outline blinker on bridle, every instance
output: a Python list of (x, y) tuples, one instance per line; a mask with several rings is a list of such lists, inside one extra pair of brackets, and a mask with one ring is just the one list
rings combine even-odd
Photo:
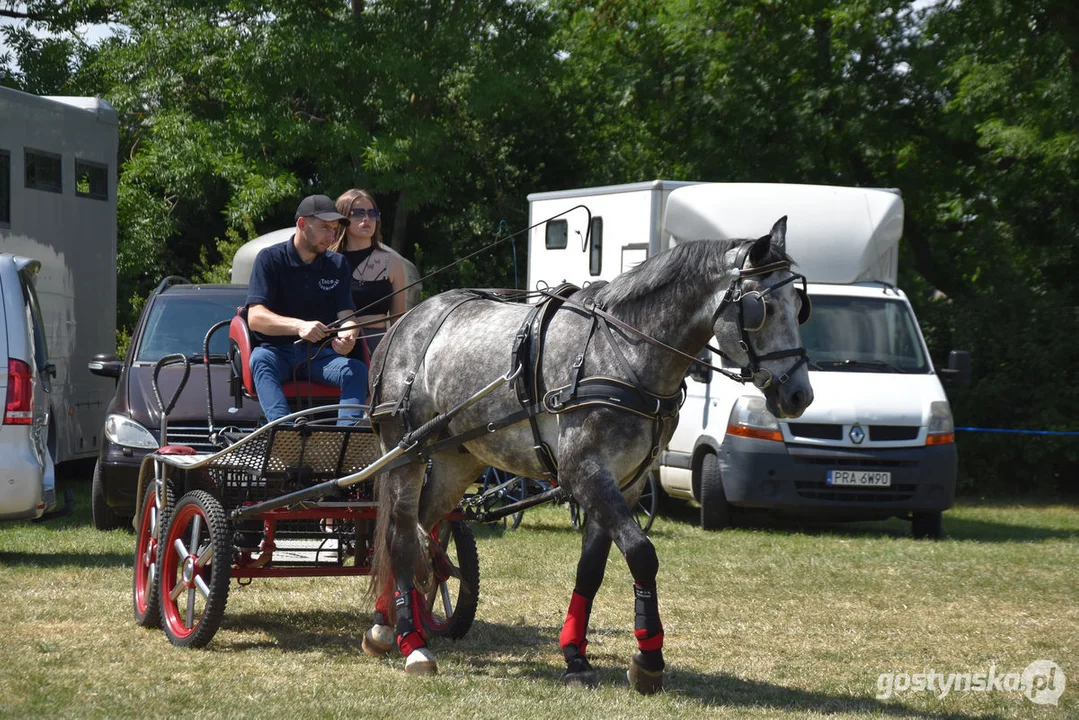
[[(760, 391), (769, 388), (777, 380), (781, 385), (786, 383), (791, 375), (803, 364), (809, 361), (804, 347), (785, 350), (759, 355), (754, 351), (749, 341), (749, 333), (761, 331), (767, 319), (766, 297), (783, 286), (801, 280), (802, 287), (796, 289), (800, 304), (798, 319), (799, 326), (805, 324), (811, 316), (811, 304), (804, 275), (793, 273), (786, 279), (758, 291), (743, 292), (741, 286), (745, 278), (763, 276), (782, 270), (790, 270), (790, 262), (783, 260), (747, 270), (743, 268), (751, 242), (740, 248), (735, 268), (731, 270), (732, 279), (723, 299), (713, 314), (712, 323), (716, 322), (723, 311), (730, 305), (736, 303), (739, 310), (740, 347), (749, 359), (749, 365), (741, 368), (740, 375), (724, 372), (727, 376), (742, 382), (751, 381)], [(760, 362), (798, 356), (798, 361), (777, 379), (770, 370), (761, 366)], [(709, 346), (710, 350), (730, 360), (726, 355), (716, 348)]]

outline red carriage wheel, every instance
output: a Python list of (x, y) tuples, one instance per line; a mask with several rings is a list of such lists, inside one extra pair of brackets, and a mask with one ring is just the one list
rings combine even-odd
[(423, 614), (423, 624), (431, 634), (452, 639), (462, 638), (469, 630), (474, 620), (478, 605), (480, 573), (477, 547), (471, 528), (462, 521), (440, 521), (430, 532), (430, 545), (436, 585), (426, 596)]
[(159, 596), (159, 560), (161, 535), (168, 522), (168, 517), (172, 509), (173, 497), (166, 483), (165, 498), (161, 508), (157, 507), (157, 482), (151, 482), (144, 495), (136, 536), (136, 543), (133, 572), (133, 605), (135, 620), (139, 626), (149, 628), (159, 628), (161, 619)]
[(164, 534), (165, 542), (160, 554), (160, 588), (163, 625), (171, 643), (183, 647), (203, 647), (212, 639), (220, 625), (227, 602), (231, 572), (232, 546), (232, 533), (221, 504), (214, 496), (204, 490), (194, 490), (184, 495), (176, 505)]

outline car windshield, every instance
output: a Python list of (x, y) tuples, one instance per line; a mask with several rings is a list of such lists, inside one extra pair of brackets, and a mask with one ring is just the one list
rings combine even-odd
[[(153, 363), (168, 354), (180, 353), (195, 357), (201, 357), (205, 335), (212, 326), (235, 315), (237, 307), (244, 303), (244, 295), (217, 294), (197, 295), (185, 292), (159, 295), (155, 300), (146, 319), (145, 326), (138, 344), (135, 362)], [(210, 354), (223, 356), (228, 350), (228, 328), (221, 328), (211, 338)]]
[(904, 373), (927, 373), (929, 368), (923, 346), (915, 325), (915, 321), (906, 304), (897, 299), (813, 295), (813, 315), (801, 329), (801, 335), (812, 369), (826, 371)]

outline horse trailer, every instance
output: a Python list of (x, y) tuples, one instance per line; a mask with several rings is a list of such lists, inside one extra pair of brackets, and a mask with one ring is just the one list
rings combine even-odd
[[(836, 520), (911, 519), (914, 536), (940, 537), (942, 512), (953, 504), (957, 472), (953, 417), (941, 380), (958, 387), (969, 382), (969, 353), (952, 351), (947, 368), (935, 368), (907, 296), (897, 287), (898, 245), (903, 230), (904, 210), (901, 194), (893, 190), (783, 184), (674, 182), (661, 181), (530, 194), (528, 287), (608, 280), (653, 255), (685, 241), (761, 236), (780, 218), (787, 215), (787, 251), (806, 278), (814, 313), (801, 329), (815, 400), (799, 419), (778, 420), (765, 409), (761, 392), (750, 384), (740, 385), (698, 364), (689, 369), (685, 402), (675, 434), (658, 459), (660, 486), (670, 496), (698, 501), (702, 526), (716, 530), (728, 526), (735, 515), (748, 508)], [(735, 371), (738, 367), (706, 350), (701, 359)]]
[(39, 97), (0, 86), (0, 251), (40, 260), (36, 289), (46, 333), (47, 353), (57, 375), (51, 382), (49, 448), (56, 463), (95, 456), (100, 448), (105, 411), (114, 391), (113, 382), (92, 375), (87, 365), (93, 354), (115, 346), (116, 295), (118, 115), (104, 99), (81, 97)]

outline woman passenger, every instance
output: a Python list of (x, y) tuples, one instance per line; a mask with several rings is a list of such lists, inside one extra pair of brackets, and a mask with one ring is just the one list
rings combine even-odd
[(330, 249), (346, 256), (351, 270), (351, 288), (356, 310), (360, 313), (355, 319), (361, 326), (361, 336), (350, 356), (368, 363), (378, 344), (393, 321), (405, 311), (406, 298), (403, 291), (395, 293), (406, 286), (404, 267), (396, 255), (386, 250), (382, 243), (380, 213), (372, 196), (363, 189), (350, 189), (339, 196), (336, 202), (337, 211), (350, 219), (349, 226), (338, 228), (336, 240)]

